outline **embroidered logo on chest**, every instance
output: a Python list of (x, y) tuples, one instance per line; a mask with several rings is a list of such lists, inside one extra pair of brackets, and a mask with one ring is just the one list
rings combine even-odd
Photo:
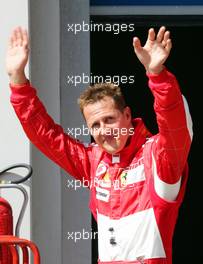
[(124, 188), (128, 185), (132, 185), (134, 184), (145, 180), (144, 165), (142, 164), (135, 168), (123, 171), (120, 176), (120, 183), (122, 188)]

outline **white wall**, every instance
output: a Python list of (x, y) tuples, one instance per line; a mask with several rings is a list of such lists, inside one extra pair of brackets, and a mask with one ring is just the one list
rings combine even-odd
[[(5, 69), (5, 58), (8, 40), (11, 30), (18, 25), (28, 28), (28, 0), (8, 0), (6, 1), (1, 1), (0, 12), (0, 170), (9, 165), (17, 163), (30, 163), (30, 145), (22, 129), (11, 105), (9, 100), (10, 94), (8, 85), (9, 81)], [(14, 220), (14, 224), (16, 223), (20, 207), (22, 203), (22, 195), (18, 190), (9, 189), (1, 192), (1, 196), (7, 199), (13, 208)], [(30, 202), (29, 202), (23, 222), (20, 236), (29, 239), (30, 237)], [(29, 195), (31, 189), (27, 185), (26, 188)], [(28, 67), (26, 71), (28, 75)]]

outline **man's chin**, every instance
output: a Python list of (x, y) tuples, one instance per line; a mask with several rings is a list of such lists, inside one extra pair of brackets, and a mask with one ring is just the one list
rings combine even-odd
[(107, 145), (109, 146), (101, 146), (104, 151), (108, 153), (113, 155), (114, 154), (118, 153), (120, 150), (120, 149), (117, 145), (116, 147), (114, 146)]

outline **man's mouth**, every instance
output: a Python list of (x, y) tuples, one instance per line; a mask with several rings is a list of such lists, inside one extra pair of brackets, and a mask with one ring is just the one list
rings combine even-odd
[(115, 140), (115, 136), (113, 135), (107, 135), (109, 136), (105, 136), (103, 141), (105, 142), (106, 140), (107, 143), (113, 141), (111, 140)]

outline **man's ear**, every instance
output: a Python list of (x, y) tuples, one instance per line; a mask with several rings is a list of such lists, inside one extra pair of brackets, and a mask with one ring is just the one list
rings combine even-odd
[(124, 110), (124, 114), (126, 118), (126, 119), (131, 121), (132, 117), (131, 112), (131, 110), (129, 106), (126, 106)]

